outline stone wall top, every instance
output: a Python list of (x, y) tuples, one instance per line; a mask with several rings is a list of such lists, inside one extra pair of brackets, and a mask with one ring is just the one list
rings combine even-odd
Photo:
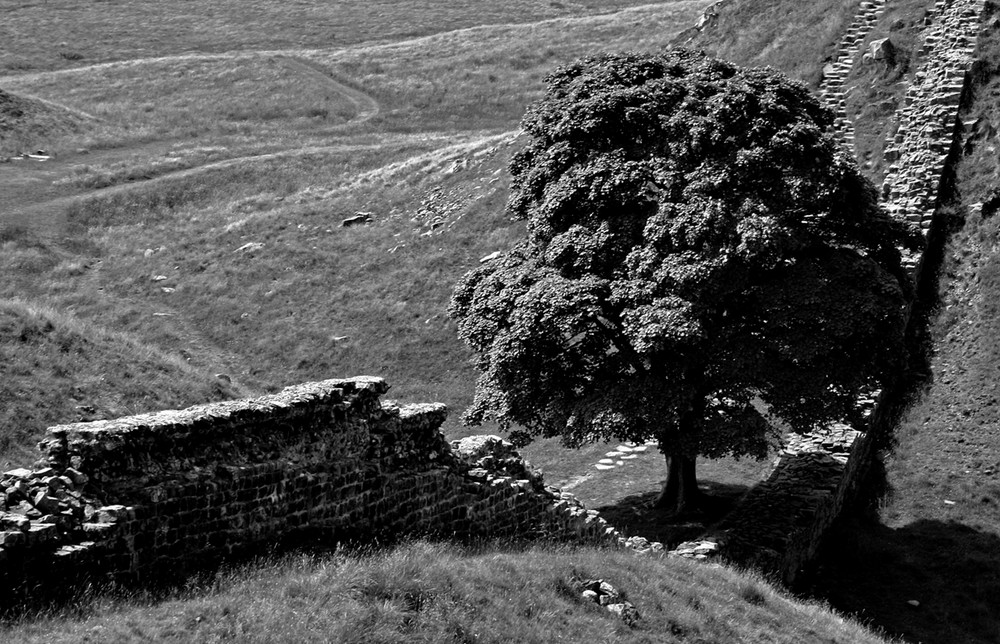
[[(398, 407), (382, 408), (378, 397), (390, 388), (382, 378), (362, 376), (348, 379), (334, 379), (288, 387), (276, 394), (245, 400), (220, 402), (196, 406), (183, 410), (171, 410), (101, 421), (68, 424), (48, 428), (48, 438), (40, 444), (49, 466), (61, 471), (67, 467), (86, 468), (94, 480), (127, 478), (141, 472), (176, 470), (208, 465), (217, 460), (237, 461), (242, 454), (253, 460), (272, 453), (287, 452), (292, 444), (300, 444), (300, 452), (319, 447), (328, 454), (335, 453), (342, 458), (360, 454), (367, 446), (366, 421), (374, 416), (399, 414)], [(310, 444), (310, 439), (335, 423), (338, 427), (335, 444)]]

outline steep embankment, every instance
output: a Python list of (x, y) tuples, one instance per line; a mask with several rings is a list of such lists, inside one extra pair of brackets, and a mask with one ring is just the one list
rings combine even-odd
[(948, 234), (923, 315), (927, 324), (912, 365), (914, 380), (913, 403), (902, 417), (885, 473), (889, 492), (880, 509), (881, 524), (848, 526), (830, 544), (828, 559), (820, 577), (820, 590), (841, 610), (862, 613), (874, 623), (909, 639), (927, 642), (993, 643), (1000, 640), (999, 604), (1000, 570), (995, 554), (1000, 551), (1000, 447), (996, 429), (1000, 422), (1000, 390), (997, 385), (1000, 354), (1000, 223), (996, 219), (1000, 114), (1000, 33), (994, 7), (979, 38), (972, 96), (962, 114), (962, 155), (956, 169), (956, 188), (943, 212), (948, 222)]
[(835, 46), (854, 16), (858, 4), (857, 0), (819, 0), (806, 3), (796, 0), (722, 0), (707, 10), (697, 27), (681, 34), (674, 44), (703, 49), (714, 55), (747, 66), (771, 66), (813, 86), (818, 84), (823, 66), (834, 54)]

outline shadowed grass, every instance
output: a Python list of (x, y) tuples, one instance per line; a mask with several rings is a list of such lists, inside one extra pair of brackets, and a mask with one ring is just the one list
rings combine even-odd
[[(393, 643), (397, 642), (494, 643), (606, 642), (611, 643), (756, 642), (773, 644), (811, 642), (861, 644), (885, 641), (817, 605), (797, 603), (759, 578), (681, 560), (637, 556), (627, 552), (578, 547), (536, 546), (524, 550), (492, 544), (470, 549), (449, 545), (418, 542), (353, 556), (292, 557), (220, 574), (213, 582), (153, 605), (119, 600), (87, 601), (77, 607), (77, 617), (44, 616), (0, 631), (4, 640), (12, 643), (102, 641), (188, 641)], [(608, 610), (582, 599), (576, 586), (580, 580), (606, 579), (636, 607), (641, 618), (631, 629)]]

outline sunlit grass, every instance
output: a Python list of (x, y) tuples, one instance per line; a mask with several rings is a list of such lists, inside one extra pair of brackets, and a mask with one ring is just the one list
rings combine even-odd
[[(83, 419), (108, 418), (161, 409), (182, 407), (202, 402), (246, 395), (245, 390), (223, 383), (204, 371), (196, 369), (179, 357), (152, 347), (131, 336), (88, 323), (71, 315), (23, 300), (0, 299), (0, 466), (31, 464), (38, 456), (27, 448), (46, 426)], [(91, 269), (84, 263), (72, 260), (55, 265), (52, 272), (70, 280)]]
[(189, 139), (215, 135), (244, 135), (267, 136), (269, 129), (312, 129), (342, 124), (356, 115), (355, 106), (338, 88), (308, 74), (279, 57), (250, 55), (224, 58), (201, 58), (187, 57), (99, 66), (80, 71), (28, 76), (7, 81), (5, 85), (11, 93), (19, 91), (59, 101), (85, 111), (100, 120), (79, 143), (88, 147), (106, 147), (157, 140)]
[(575, 0), (571, 2), (536, 2), (528, 0), (507, 0), (501, 3), (457, 2), (450, 0), (333, 0), (322, 2), (277, 3), (272, 0), (189, 0), (181, 5), (145, 0), (118, 3), (84, 4), (62, 0), (32, 3), (15, 0), (0, 1), (0, 12), (4, 17), (4, 39), (0, 55), (0, 69), (14, 72), (72, 67), (88, 63), (195, 52), (216, 52), (270, 49), (342, 47), (370, 41), (395, 41), (484, 24), (526, 23), (554, 17), (609, 13), (625, 7), (648, 4), (650, 0)]

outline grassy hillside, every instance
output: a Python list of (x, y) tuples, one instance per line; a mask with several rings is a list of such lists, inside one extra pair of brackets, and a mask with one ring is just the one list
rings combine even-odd
[[(182, 407), (201, 402), (237, 397), (245, 393), (210, 374), (196, 370), (179, 358), (164, 353), (124, 334), (95, 327), (69, 315), (16, 300), (0, 300), (0, 429), (0, 464), (4, 469), (31, 462), (38, 456), (26, 448), (42, 428), (54, 424), (99, 418), (111, 418), (139, 411)], [(77, 264), (62, 267), (67, 272), (87, 270), (85, 266)]]
[[(536, 643), (596, 641), (619, 644), (720, 642), (873, 644), (885, 641), (819, 606), (796, 602), (758, 578), (682, 560), (647, 557), (617, 551), (538, 546), (523, 550), (491, 543), (477, 550), (418, 542), (390, 550), (352, 555), (288, 558), (226, 573), (162, 601), (105, 601), (79, 606), (78, 615), (37, 618), (0, 631), (0, 638), (12, 644), (146, 641), (169, 642), (316, 642), (371, 643), (421, 642), (450, 643)], [(639, 622), (632, 629), (607, 610), (580, 598), (579, 581), (602, 578), (615, 586), (639, 611)]]
[[(504, 217), (507, 160), (517, 145), (516, 127), (526, 105), (541, 93), (543, 76), (559, 64), (601, 49), (658, 48), (695, 19), (706, 1), (684, 0), (594, 16), (581, 4), (563, 17), (530, 24), (476, 27), (386, 44), (259, 54), (181, 55), (3, 77), (1, 86), (65, 105), (94, 117), (87, 131), (63, 139), (53, 160), (0, 173), (0, 188), (9, 198), (0, 214), (0, 231), (7, 230), (9, 279), (0, 285), (0, 297), (23, 298), (129, 334), (208, 373), (225, 372), (247, 391), (266, 391), (304, 380), (365, 373), (384, 375), (403, 400), (443, 400), (456, 411), (446, 431), (459, 434), (458, 413), (470, 400), (475, 375), (444, 311), (454, 281), (484, 256), (511, 244), (521, 229)], [(601, 445), (566, 459), (554, 444), (531, 454), (557, 480), (586, 473), (608, 448)], [(374, 213), (372, 225), (343, 229), (340, 221), (359, 211)], [(68, 261), (86, 262), (90, 269), (69, 275), (59, 267)], [(516, 6), (509, 6), (507, 24), (525, 18)], [(592, 501), (605, 502), (609, 494), (595, 486)], [(651, 458), (653, 486), (663, 463)], [(155, 54), (171, 53), (165, 43)]]
[(612, 12), (627, 7), (652, 3), (647, 0), (569, 0), (565, 2), (532, 2), (525, 0), (508, 0), (502, 3), (466, 3), (443, 0), (332, 0), (325, 2), (280, 3), (267, 0), (189, 0), (181, 6), (149, 0), (95, 4), (55, 0), (33, 3), (20, 0), (0, 0), (0, 12), (5, 17), (0, 29), (0, 72), (56, 69), (97, 62), (186, 53), (214, 53), (231, 51), (346, 47), (369, 41), (398, 41), (472, 26), (534, 22), (549, 18)]
[(41, 100), (14, 95), (0, 90), (0, 161), (6, 160), (6, 157), (23, 152), (33, 152), (37, 148), (47, 148), (47, 142), (76, 134), (86, 129), (88, 117), (84, 114), (53, 105)]
[(859, 4), (858, 0), (816, 0), (806, 3), (795, 0), (732, 0), (721, 3), (716, 16), (698, 33), (686, 35), (676, 43), (705, 50), (720, 57), (748, 66), (772, 66), (795, 78), (814, 86), (818, 84), (823, 66), (834, 54), (835, 45), (850, 23)]

